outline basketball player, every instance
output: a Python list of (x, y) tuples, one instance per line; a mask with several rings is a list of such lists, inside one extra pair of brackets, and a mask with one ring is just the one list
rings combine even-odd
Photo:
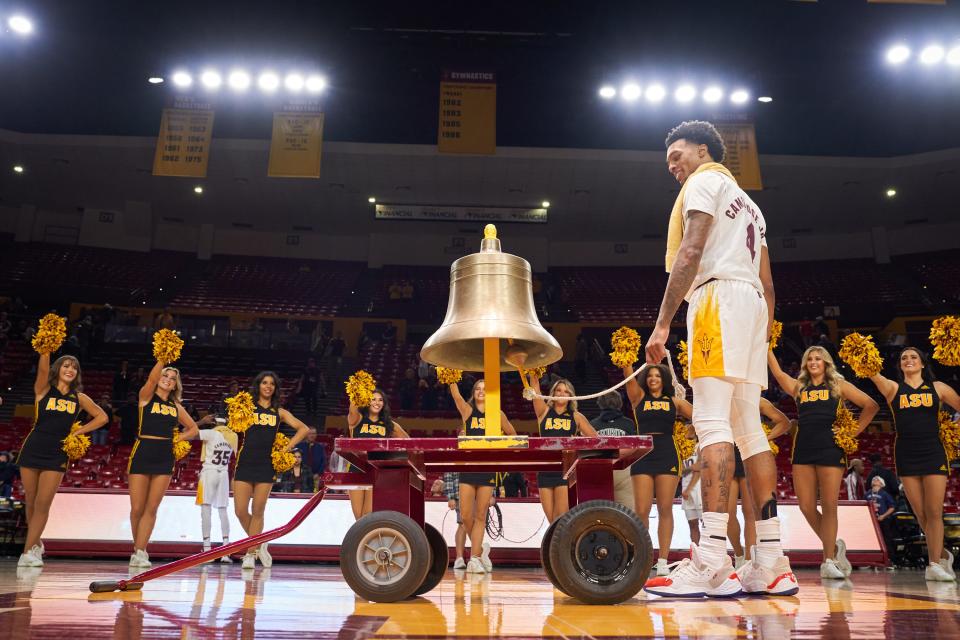
[[(227, 513), (230, 480), (228, 468), (232, 455), (237, 452), (238, 436), (223, 423), (210, 429), (206, 418), (197, 424), (202, 427), (198, 436), (202, 442), (201, 457), (203, 463), (197, 489), (196, 504), (201, 505), (201, 519), (203, 543), (203, 551), (210, 551), (211, 545), (212, 508), (217, 509), (221, 529), (223, 545), (229, 543), (229, 521)], [(228, 563), (232, 561), (228, 555), (220, 558), (221, 562)]]
[[(679, 564), (669, 576), (650, 579), (644, 589), (653, 594), (678, 597), (731, 596), (744, 592), (783, 595), (797, 593), (798, 584), (780, 544), (780, 524), (777, 516), (775, 460), (761, 426), (759, 406), (761, 388), (767, 383), (766, 357), (775, 301), (763, 214), (723, 165), (725, 145), (712, 123), (692, 120), (679, 125), (668, 134), (666, 160), (669, 171), (682, 186), (670, 218), (666, 266), (670, 274), (657, 322), (646, 346), (647, 363), (658, 364), (663, 360), (671, 322), (684, 298), (689, 302), (687, 317), (690, 379), (694, 396), (693, 423), (700, 443), (703, 528), (700, 545), (691, 544), (691, 557)], [(729, 494), (733, 474), (735, 441), (742, 454), (758, 516), (757, 529), (758, 544), (751, 560), (736, 573), (726, 552)]]

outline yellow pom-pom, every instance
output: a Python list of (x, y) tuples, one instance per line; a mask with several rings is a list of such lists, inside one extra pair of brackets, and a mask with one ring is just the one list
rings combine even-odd
[(616, 367), (621, 368), (629, 367), (638, 361), (638, 353), (641, 346), (641, 342), (639, 334), (633, 329), (625, 326), (622, 326), (613, 333), (611, 337), (611, 345), (614, 351), (610, 353), (611, 360)]
[(951, 416), (948, 412), (942, 411), (939, 414), (939, 436), (947, 455), (948, 460), (948, 464), (959, 458), (960, 458), (960, 424), (951, 420)]
[(51, 313), (45, 315), (39, 322), (38, 329), (32, 339), (32, 347), (40, 354), (49, 354), (58, 350), (66, 338), (66, 319), (57, 315)]
[[(768, 440), (769, 445), (772, 453), (776, 456), (779, 452), (779, 447), (773, 440)], [(766, 423), (762, 423), (762, 427), (764, 431), (765, 435), (769, 436), (772, 429)]]
[(674, 442), (680, 455), (681, 459), (685, 460), (693, 455), (696, 447), (696, 442), (686, 437), (687, 430), (686, 425), (679, 420), (674, 423), (673, 438)]
[(228, 410), (227, 424), (232, 431), (239, 433), (243, 433), (253, 424), (255, 417), (255, 408), (252, 397), (248, 391), (241, 391), (235, 396), (225, 400)]
[(836, 418), (833, 425), (834, 442), (848, 455), (855, 453), (859, 447), (857, 439), (857, 434), (859, 427), (858, 423), (849, 410), (841, 402), (838, 407), (836, 414)]
[(783, 325), (781, 321), (773, 320), (771, 331), (769, 347), (771, 351), (776, 348), (782, 335), (783, 329)]
[(686, 341), (680, 341), (678, 347), (677, 360), (682, 369), (682, 375), (684, 379), (689, 380), (689, 370), (688, 366), (689, 362), (689, 351)]
[(154, 334), (153, 341), (153, 354), (157, 361), (166, 364), (172, 363), (179, 359), (184, 342), (176, 333), (168, 329), (161, 329)]
[(76, 432), (82, 425), (78, 422), (72, 425), (70, 434), (62, 441), (62, 449), (71, 461), (77, 460), (83, 457), (87, 452), (91, 444), (91, 439), (85, 434), (77, 434)]
[(294, 453), (283, 450), (289, 445), (289, 439), (283, 433), (277, 433), (273, 445), (271, 453), (271, 458), (273, 467), (276, 472), (282, 473), (291, 469), (296, 464)]
[(934, 346), (933, 359), (947, 366), (960, 366), (960, 316), (946, 316), (933, 321), (929, 336), (930, 343)]
[(448, 385), (458, 383), (462, 378), (462, 371), (457, 369), (452, 369), (444, 367), (438, 366), (436, 370), (438, 382), (443, 385)]
[(173, 444), (173, 451), (175, 460), (179, 461), (185, 457), (191, 452), (192, 448), (190, 441), (176, 439)]
[(882, 369), (883, 361), (876, 346), (874, 345), (872, 337), (852, 332), (843, 339), (839, 352), (840, 357), (854, 372), (858, 378), (868, 378), (878, 374)]
[(537, 367), (528, 371), (529, 374), (537, 378), (538, 380), (543, 378), (546, 374), (548, 368), (542, 365), (541, 367)]
[(359, 408), (368, 407), (371, 401), (372, 394), (376, 386), (374, 378), (367, 371), (360, 370), (349, 377), (345, 384), (347, 394), (350, 402)]

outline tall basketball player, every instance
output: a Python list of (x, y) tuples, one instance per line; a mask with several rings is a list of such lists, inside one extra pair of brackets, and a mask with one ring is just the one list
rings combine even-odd
[[(666, 265), (670, 275), (655, 327), (645, 348), (649, 365), (662, 362), (671, 324), (683, 298), (689, 302), (687, 317), (690, 380), (694, 396), (693, 423), (700, 443), (703, 526), (700, 545), (691, 546), (691, 555), (666, 576), (650, 579), (644, 589), (654, 594), (677, 597), (732, 596), (741, 592), (786, 595), (798, 592), (797, 581), (780, 545), (780, 524), (777, 517), (775, 461), (761, 425), (759, 406), (761, 388), (767, 384), (766, 355), (775, 302), (763, 214), (722, 164), (726, 147), (714, 126), (706, 121), (681, 122), (666, 138), (668, 170), (682, 186), (671, 214)], [(749, 561), (735, 573), (727, 551), (727, 533), (729, 489), (734, 473), (734, 441), (741, 452), (758, 518), (756, 525), (758, 544)]]

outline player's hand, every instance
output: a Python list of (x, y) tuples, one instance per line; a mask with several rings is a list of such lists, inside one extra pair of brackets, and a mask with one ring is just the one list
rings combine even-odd
[(457, 504), (456, 500), (452, 499), (448, 499), (448, 509), (450, 510), (454, 510), (457, 508)]
[(681, 493), (683, 499), (687, 500), (690, 498), (689, 491), (683, 491), (682, 494)]
[(654, 365), (661, 363), (666, 355), (665, 345), (669, 335), (669, 326), (664, 327), (658, 326), (654, 328), (649, 338), (645, 348), (647, 364)]

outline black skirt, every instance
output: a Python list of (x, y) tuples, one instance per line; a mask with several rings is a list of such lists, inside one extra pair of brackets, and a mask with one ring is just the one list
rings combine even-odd
[[(234, 479), (240, 481), (246, 482), (254, 484), (261, 483), (275, 483), (276, 473), (273, 467), (270, 451), (265, 452), (251, 451), (245, 451), (239, 456), (235, 471)], [(355, 469), (348, 469), (351, 471), (359, 471)]]
[(166, 439), (156, 439), (142, 438), (137, 440), (130, 457), (128, 465), (128, 475), (136, 474), (147, 475), (172, 475), (175, 463), (172, 440)]
[(946, 454), (939, 437), (935, 438), (913, 439), (908, 440), (896, 439), (894, 452), (895, 458), (895, 469), (898, 476), (949, 475), (949, 466)]
[(16, 463), (21, 467), (43, 470), (50, 470), (64, 473), (68, 465), (68, 458), (62, 447), (62, 440), (57, 435), (33, 430), (24, 440)]
[(847, 455), (832, 439), (822, 442), (814, 442), (809, 438), (803, 438), (799, 432), (794, 442), (792, 457), (792, 464), (842, 467), (847, 468)]
[(735, 463), (734, 478), (738, 479), (745, 478), (745, 470), (743, 460), (741, 456), (740, 452), (736, 445), (734, 445), (735, 457)]
[(631, 466), (630, 471), (631, 475), (674, 475), (680, 477), (683, 466), (675, 443), (672, 434), (653, 434), (653, 449)]
[(563, 478), (562, 472), (538, 472), (537, 477), (538, 487), (543, 488), (554, 488), (562, 486), (568, 486), (568, 481)]
[(495, 486), (496, 482), (496, 473), (459, 473), (459, 483), (474, 486)]

